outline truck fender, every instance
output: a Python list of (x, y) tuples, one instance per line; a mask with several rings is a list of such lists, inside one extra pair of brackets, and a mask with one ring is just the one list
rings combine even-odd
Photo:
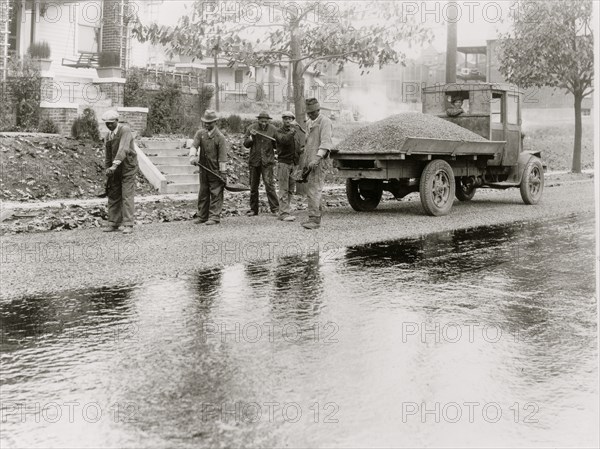
[[(540, 159), (541, 154), (539, 151), (535, 152), (529, 151), (524, 151), (519, 154), (517, 165), (512, 167), (508, 177), (507, 181), (516, 185), (520, 185), (522, 176), (526, 165), (532, 158), (536, 158)], [(544, 172), (546, 169), (546, 165), (543, 164)]]

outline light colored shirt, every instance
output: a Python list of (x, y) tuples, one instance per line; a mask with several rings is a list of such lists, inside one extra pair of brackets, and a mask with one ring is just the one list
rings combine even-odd
[(319, 116), (314, 120), (307, 120), (307, 137), (305, 145), (305, 149), (310, 152), (315, 152), (317, 156), (325, 157), (329, 151), (333, 146), (332, 136), (333, 134), (333, 126), (331, 120), (320, 113)]

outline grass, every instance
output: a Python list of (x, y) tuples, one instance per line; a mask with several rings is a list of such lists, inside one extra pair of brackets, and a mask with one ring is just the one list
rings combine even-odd
[[(523, 144), (525, 150), (530, 150), (541, 151), (542, 160), (548, 165), (548, 171), (555, 171), (570, 170), (572, 162), (574, 137), (574, 123), (562, 123), (543, 126), (538, 126), (525, 131), (525, 138)], [(582, 135), (582, 149), (581, 153), (582, 169), (592, 169), (594, 166), (594, 146), (593, 142), (594, 132), (593, 125), (590, 121), (583, 124)]]

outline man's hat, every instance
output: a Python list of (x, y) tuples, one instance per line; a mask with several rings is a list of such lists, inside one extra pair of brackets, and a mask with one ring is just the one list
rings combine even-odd
[(261, 111), (257, 117), (259, 119), (264, 118), (268, 119), (272, 119), (266, 111)]
[(289, 117), (293, 119), (295, 119), (295, 115), (290, 111), (284, 111), (281, 115), (282, 118)]
[(218, 118), (215, 111), (213, 110), (207, 109), (201, 119), (202, 122), (209, 123), (214, 122), (218, 120)]
[(113, 110), (108, 110), (101, 116), (102, 121), (107, 122), (111, 122), (118, 121), (119, 119), (119, 115), (117, 111)]
[(320, 106), (318, 100), (315, 98), (310, 98), (306, 100), (306, 112), (308, 113), (320, 110)]

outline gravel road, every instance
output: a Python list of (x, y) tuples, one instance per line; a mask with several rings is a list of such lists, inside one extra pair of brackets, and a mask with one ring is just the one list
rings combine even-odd
[(137, 226), (133, 235), (127, 236), (120, 233), (103, 233), (96, 229), (84, 229), (65, 232), (10, 235), (2, 238), (1, 255), (2, 300), (24, 295), (92, 287), (123, 285), (154, 279), (188, 275), (197, 270), (217, 265), (230, 265), (305, 255), (317, 250), (328, 255), (342, 252), (344, 247), (374, 242), (421, 236), (425, 234), (480, 226), (543, 220), (574, 214), (594, 214), (594, 182), (590, 179), (584, 182), (547, 185), (541, 204), (526, 207), (522, 202), (517, 188), (504, 191), (480, 190), (470, 204), (456, 201), (450, 215), (443, 217), (424, 216), (417, 194), (412, 194), (401, 201), (385, 201), (372, 213), (358, 213), (346, 207), (325, 210), (321, 229), (312, 232), (302, 229), (298, 222), (288, 223), (281, 222), (271, 215), (225, 218), (218, 227), (197, 226), (190, 221)]

